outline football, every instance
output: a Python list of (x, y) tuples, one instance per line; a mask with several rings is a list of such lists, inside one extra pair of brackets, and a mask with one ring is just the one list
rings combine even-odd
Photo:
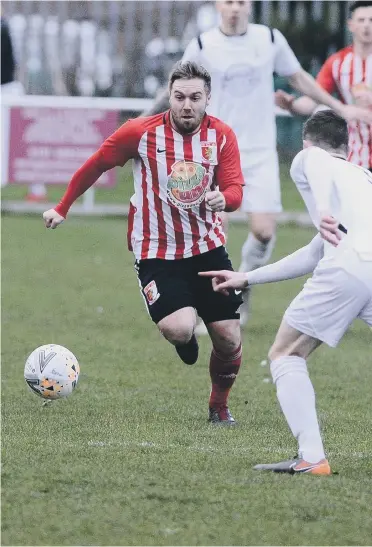
[(66, 348), (62, 346), (54, 344), (47, 344), (39, 347), (32, 352), (27, 359), (24, 370), (24, 377), (26, 382), (32, 391), (43, 398), (51, 400), (65, 397), (71, 394), (77, 384), (80, 372), (80, 366), (74, 354)]

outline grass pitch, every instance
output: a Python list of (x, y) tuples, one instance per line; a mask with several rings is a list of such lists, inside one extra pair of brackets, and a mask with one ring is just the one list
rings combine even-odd
[[(72, 218), (56, 231), (46, 231), (40, 218), (11, 216), (3, 218), (2, 457), (2, 545), (370, 545), (372, 541), (372, 477), (371, 334), (365, 326), (355, 324), (336, 351), (323, 348), (310, 360), (310, 372), (316, 389), (319, 412), (330, 462), (338, 475), (323, 477), (265, 475), (252, 470), (253, 464), (291, 457), (297, 449), (279, 410), (267, 366), (261, 366), (287, 304), (302, 286), (303, 279), (253, 289), (253, 318), (244, 334), (244, 357), (242, 369), (231, 395), (230, 407), (240, 426), (232, 429), (213, 428), (207, 424), (209, 339), (202, 339), (200, 359), (193, 368), (180, 363), (173, 348), (163, 340), (145, 311), (133, 267), (133, 257), (126, 249), (126, 222), (120, 219), (98, 220)], [(66, 346), (78, 356), (82, 371), (77, 389), (70, 398), (54, 403), (48, 409), (27, 387), (23, 379), (24, 360), (35, 347), (52, 342)], [(279, 230), (275, 259), (310, 241), (312, 231), (288, 227)], [(245, 233), (244, 227), (231, 226), (229, 250), (236, 267)]]

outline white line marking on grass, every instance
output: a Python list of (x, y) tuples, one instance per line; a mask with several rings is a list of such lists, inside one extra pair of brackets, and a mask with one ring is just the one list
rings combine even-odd
[[(194, 452), (228, 454), (245, 455), (253, 452), (251, 448), (238, 447), (220, 448), (215, 446), (195, 445), (186, 446), (172, 443), (166, 444), (161, 444), (148, 441), (137, 442), (135, 441), (113, 441), (90, 440), (87, 446), (101, 448), (115, 448), (119, 447), (128, 448), (145, 448), (163, 450), (172, 450), (177, 449), (188, 450)], [(341, 457), (363, 459), (370, 458), (370, 454), (362, 452), (334, 451), (328, 451), (328, 457)], [(287, 453), (292, 454), (294, 450), (292, 446), (276, 448), (267, 446), (265, 447), (260, 447), (258, 451), (262, 452), (281, 455), (282, 456)]]

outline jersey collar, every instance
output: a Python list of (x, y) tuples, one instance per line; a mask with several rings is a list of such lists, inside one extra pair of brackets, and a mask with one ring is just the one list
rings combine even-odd
[(248, 32), (248, 26), (247, 29), (245, 32), (237, 34), (228, 34), (224, 33), (220, 27), (218, 27), (218, 29), (222, 36), (227, 37), (225, 38), (241, 37), (246, 36)]
[(347, 157), (340, 154), (334, 153), (329, 154), (333, 157), (347, 161)]

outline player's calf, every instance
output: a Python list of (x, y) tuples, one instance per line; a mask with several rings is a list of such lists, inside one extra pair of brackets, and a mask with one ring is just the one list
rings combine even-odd
[(235, 425), (235, 421), (231, 414), (227, 405), (228, 397), (231, 389), (235, 381), (240, 368), (242, 357), (242, 349), (240, 335), (239, 320), (231, 320), (221, 321), (209, 324), (209, 329), (213, 345), (210, 360), (210, 374), (212, 386), (209, 403), (209, 421), (214, 424), (227, 425)]

